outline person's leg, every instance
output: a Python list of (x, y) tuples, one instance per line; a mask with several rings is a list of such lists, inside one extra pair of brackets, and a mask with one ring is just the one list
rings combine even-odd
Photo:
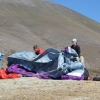
[(82, 55), (80, 58), (80, 63), (81, 61), (84, 65), (84, 57)]

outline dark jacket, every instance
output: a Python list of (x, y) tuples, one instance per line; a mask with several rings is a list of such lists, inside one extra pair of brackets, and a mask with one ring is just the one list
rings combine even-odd
[(75, 46), (73, 45), (70, 47), (75, 50), (80, 58), (80, 52), (81, 54), (80, 50), (80, 46), (76, 45)]

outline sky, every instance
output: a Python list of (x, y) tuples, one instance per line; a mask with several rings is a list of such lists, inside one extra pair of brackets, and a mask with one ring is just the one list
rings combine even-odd
[(100, 23), (100, 0), (50, 0), (50, 1), (55, 3), (58, 4), (59, 4), (66, 7), (71, 9), (87, 17)]

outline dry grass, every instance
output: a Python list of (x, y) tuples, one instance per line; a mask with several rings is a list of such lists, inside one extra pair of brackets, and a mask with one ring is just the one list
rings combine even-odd
[(16, 79), (0, 80), (0, 100), (100, 100), (100, 86), (99, 82), (87, 81), (74, 81), (68, 80), (64, 81), (60, 80), (59, 81), (55, 80), (45, 80), (34, 78), (28, 78), (23, 77), (25, 78)]
[(5, 69), (7, 68), (7, 64), (6, 59), (3, 59), (2, 62), (2, 68)]

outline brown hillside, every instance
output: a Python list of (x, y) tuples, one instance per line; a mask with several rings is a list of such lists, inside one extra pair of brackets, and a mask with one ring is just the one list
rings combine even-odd
[(99, 58), (100, 60), (100, 23), (98, 23), (82, 15), (62, 6), (54, 4), (50, 2), (46, 2), (43, 0), (0, 0), (0, 48), (1, 46), (0, 51), (4, 52), (7, 55), (13, 52), (17, 51), (28, 50), (32, 51), (32, 46), (36, 44), (40, 45), (41, 46), (46, 49), (51, 47), (60, 50), (67, 46), (71, 46), (71, 39), (73, 38), (77, 38), (81, 47), (82, 52), (85, 58), (86, 63), (86, 67), (92, 72), (95, 74), (100, 72), (100, 68), (99, 67), (100, 63)]

